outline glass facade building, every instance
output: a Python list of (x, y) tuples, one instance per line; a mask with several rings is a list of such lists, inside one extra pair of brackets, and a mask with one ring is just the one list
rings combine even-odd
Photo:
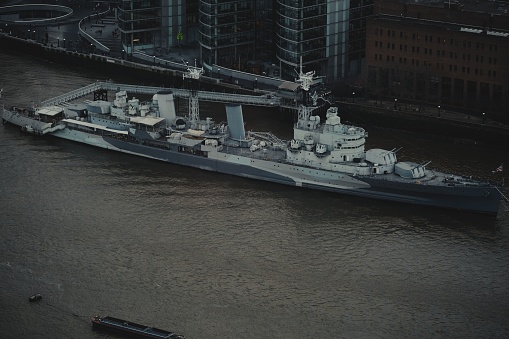
[(277, 19), (277, 58), (279, 59), (283, 78), (290, 78), (295, 77), (295, 71), (299, 66), (301, 59), (305, 71), (315, 70), (318, 76), (324, 76), (327, 81), (335, 81), (339, 79), (359, 74), (362, 69), (361, 65), (364, 58), (365, 26), (366, 18), (372, 15), (373, 5), (372, 0), (333, 1), (329, 0), (278, 0)]
[(118, 13), (117, 17), (122, 41), (122, 46), (129, 56), (134, 49), (154, 48), (160, 42), (162, 22), (161, 0), (145, 0), (139, 1), (132, 0), (128, 1), (118, 1)]
[(332, 82), (360, 74), (365, 56), (366, 19), (373, 15), (373, 0), (164, 0), (120, 0), (118, 6), (118, 17), (123, 46), (129, 55), (133, 48), (138, 49), (154, 50), (174, 47), (181, 44), (187, 45), (199, 42), (201, 63), (207, 70), (217, 66), (255, 73), (260, 73), (255, 67), (263, 63), (271, 63), (280, 68), (282, 78), (290, 80), (296, 78), (301, 60), (305, 71), (315, 71), (317, 75), (325, 78), (325, 82)]
[(271, 31), (272, 5), (273, 1), (267, 0), (200, 0), (199, 10), (200, 39), (202, 63), (209, 68), (214, 65), (248, 71), (249, 61), (259, 60), (268, 56), (273, 48), (271, 44), (272, 38)]
[(133, 49), (152, 50), (171, 48), (183, 44), (188, 44), (195, 43), (199, 40), (198, 27), (198, 8), (199, 0), (122, 0), (118, 2), (118, 13), (117, 18), (121, 36), (123, 49), (130, 55)]

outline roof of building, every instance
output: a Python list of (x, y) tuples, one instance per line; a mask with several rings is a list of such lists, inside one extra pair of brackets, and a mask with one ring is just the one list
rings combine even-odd
[(102, 125), (95, 124), (83, 121), (71, 119), (63, 119), (62, 121), (64, 122), (82, 126), (110, 132), (114, 132), (112, 133), (127, 135), (129, 131), (121, 130), (117, 130), (108, 128)]
[(62, 107), (56, 106), (50, 106), (46, 107), (43, 107), (39, 109), (37, 109), (36, 114), (51, 116), (54, 116), (62, 112), (63, 112), (64, 109)]
[(144, 117), (132, 117), (130, 118), (130, 122), (146, 125), (151, 126), (153, 126), (160, 122), (165, 120), (165, 118), (146, 116)]
[(300, 85), (301, 84), (292, 82), (286, 81), (282, 83), (278, 88), (282, 90), (286, 90), (295, 92), (300, 86)]

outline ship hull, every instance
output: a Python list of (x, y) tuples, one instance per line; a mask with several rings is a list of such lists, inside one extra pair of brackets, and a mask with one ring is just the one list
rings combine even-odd
[[(487, 214), (496, 216), (499, 210), (500, 194), (496, 187), (486, 186), (448, 187), (384, 180), (383, 176), (360, 176), (354, 177), (349, 175), (283, 163), (263, 160), (220, 152), (209, 152), (208, 156), (190, 154), (179, 152), (176, 145), (169, 145), (165, 148), (149, 146), (142, 143), (132, 142), (111, 137), (105, 137), (67, 128), (50, 133), (57, 137), (98, 147), (153, 159), (179, 165), (232, 175), (282, 184), (382, 200), (426, 206), (445, 208)], [(7, 119), (4, 112), (4, 120), (23, 127), (27, 122), (22, 119)]]
[[(282, 184), (357, 196), (362, 197), (424, 206), (437, 207), (495, 215), (497, 215), (499, 209), (500, 195), (495, 187), (453, 187), (421, 185), (414, 183), (405, 183), (389, 181), (375, 177), (360, 177), (354, 178), (347, 175), (338, 176), (325, 171), (306, 168), (307, 175), (299, 174), (304, 167), (286, 164), (278, 164), (278, 170), (273, 169), (274, 163), (270, 161), (266, 161), (220, 153), (214, 154), (212, 158), (182, 153), (169, 149), (161, 149), (116, 139), (97, 136), (91, 136), (81, 132), (77, 132), (71, 137), (68, 129), (56, 132), (55, 136), (100, 147), (189, 167), (232, 175)], [(325, 175), (332, 175), (328, 179)]]

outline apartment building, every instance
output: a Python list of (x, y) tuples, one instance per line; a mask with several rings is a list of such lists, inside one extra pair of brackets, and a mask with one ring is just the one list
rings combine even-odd
[(507, 115), (509, 100), (509, 64), (507, 57), (509, 50), (509, 17), (506, 4), (491, 1), (464, 3), (416, 1), (377, 0), (374, 5), (376, 15), (367, 22), (366, 47), (365, 84), (374, 97), (414, 100), (431, 104), (461, 108), (480, 113), (487, 111), (502, 115)]

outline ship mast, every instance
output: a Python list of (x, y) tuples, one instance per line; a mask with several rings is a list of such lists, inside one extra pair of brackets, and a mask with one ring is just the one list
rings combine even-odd
[(315, 71), (311, 71), (304, 73), (302, 67), (303, 69), (302, 62), (302, 56), (300, 59), (300, 70), (299, 77), (296, 81), (296, 83), (300, 83), (301, 88), (303, 93), (303, 97), (302, 102), (299, 106), (298, 111), (298, 121), (297, 123), (298, 127), (304, 127), (311, 114), (314, 109), (308, 105), (308, 93), (314, 79)]
[(184, 63), (187, 65), (187, 72), (183, 72), (183, 79), (189, 79), (188, 83), (189, 85), (189, 114), (188, 118), (191, 126), (191, 128), (197, 128), (198, 123), (200, 118), (199, 115), (198, 85), (199, 76), (204, 72), (203, 67), (199, 69), (196, 65), (196, 59), (195, 61), (195, 66), (189, 66), (187, 62)]

